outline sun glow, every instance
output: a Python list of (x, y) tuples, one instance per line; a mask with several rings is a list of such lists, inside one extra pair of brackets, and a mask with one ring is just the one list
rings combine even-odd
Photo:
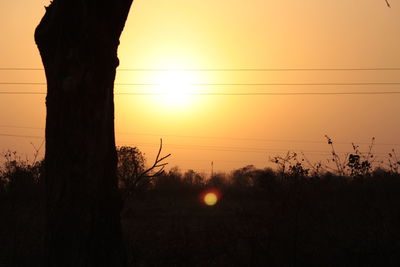
[(158, 104), (159, 104), (169, 109), (180, 109), (187, 108), (194, 104), (195, 97), (193, 94), (195, 91), (195, 87), (194, 83), (196, 82), (197, 78), (194, 72), (188, 71), (184, 71), (172, 70), (170, 71), (161, 71), (156, 73), (153, 79), (154, 83), (153, 93), (155, 94)]

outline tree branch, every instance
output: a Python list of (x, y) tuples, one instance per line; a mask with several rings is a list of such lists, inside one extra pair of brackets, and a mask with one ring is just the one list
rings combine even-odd
[[(144, 179), (150, 179), (158, 176), (164, 173), (164, 169), (167, 164), (168, 166), (168, 163), (163, 163), (161, 162), (168, 158), (172, 154), (169, 154), (160, 158), (160, 156), (162, 149), (163, 145), (162, 138), (160, 140), (160, 146), (155, 160), (152, 166), (149, 168), (145, 170), (140, 174), (138, 176), (135, 180), (131, 186), (128, 191), (128, 194), (131, 194), (138, 183)], [(151, 172), (155, 170), (155, 169), (159, 168), (155, 172), (151, 174)]]

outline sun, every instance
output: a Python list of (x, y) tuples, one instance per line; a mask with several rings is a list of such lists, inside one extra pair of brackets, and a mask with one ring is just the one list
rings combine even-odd
[(194, 84), (198, 78), (194, 72), (181, 70), (172, 70), (170, 71), (161, 71), (156, 73), (152, 80), (154, 85), (153, 91), (157, 100), (157, 103), (169, 109), (174, 109), (174, 110), (186, 108), (192, 105), (195, 99), (194, 93), (195, 91), (195, 86)]

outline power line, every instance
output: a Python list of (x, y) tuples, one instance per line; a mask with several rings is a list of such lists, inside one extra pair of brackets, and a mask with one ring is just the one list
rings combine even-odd
[[(159, 137), (173, 137), (182, 138), (205, 139), (225, 140), (242, 141), (254, 141), (259, 142), (292, 143), (318, 144), (327, 144), (327, 141), (304, 140), (288, 139), (277, 139), (255, 138), (232, 137), (222, 136), (190, 136), (186, 135), (156, 134), (142, 133), (120, 132), (117, 131), (116, 133), (122, 135), (139, 135)], [(343, 145), (350, 145), (354, 143), (358, 145), (371, 145), (371, 142), (340, 142), (334, 141), (334, 144)], [(391, 143), (393, 144), (385, 143), (374, 143), (374, 145), (389, 146), (400, 146), (400, 143)]]
[(374, 68), (125, 68), (117, 69), (117, 71), (143, 72), (146, 71), (184, 71), (213, 72), (280, 72), (278, 71), (285, 72), (312, 71), (399, 71), (400, 67), (383, 67), (381, 68), (378, 67)]
[(44, 130), (44, 128), (38, 127), (25, 126), (9, 125), (0, 125), (0, 128), (10, 128), (25, 129), (43, 130)]
[(0, 92), (0, 94), (5, 95), (44, 95), (47, 93), (45, 92), (10, 92), (4, 91), (6, 92)]
[(1, 85), (45, 85), (48, 83), (42, 82), (0, 82)]
[[(350, 92), (290, 92), (284, 93), (262, 92), (236, 93), (188, 93), (184, 95), (205, 96), (301, 96), (314, 95), (318, 96), (341, 95), (389, 95), (400, 94), (400, 91), (363, 91), (361, 92), (354, 91)], [(113, 95), (143, 96), (147, 96), (170, 95), (167, 93), (156, 93), (134, 92), (118, 92)], [(5, 95), (45, 95), (45, 92), (29, 92), (25, 91), (17, 92), (4, 91), (0, 93), (0, 94)]]
[[(330, 82), (326, 83), (190, 83), (176, 84), (181, 86), (361, 86), (382, 85), (392, 86), (395, 85), (400, 85), (400, 82), (341, 82)], [(164, 83), (114, 83), (114, 85), (119, 86), (162, 86)], [(0, 85), (46, 85), (46, 83), (42, 82), (0, 82)]]
[[(317, 95), (381, 95), (396, 94), (400, 94), (400, 91), (367, 91), (365, 92), (293, 92), (283, 93), (261, 92), (239, 93), (189, 93), (185, 95), (206, 96), (286, 96)], [(168, 93), (163, 94), (161, 93), (134, 93), (128, 92), (124, 93), (114, 93), (114, 95), (145, 95), (143, 96), (150, 95), (148, 96), (157, 95), (168, 95)]]
[[(191, 145), (170, 144), (166, 143), (165, 146), (175, 148), (173, 149), (194, 150), (216, 151), (225, 152), (234, 152), (255, 153), (266, 154), (267, 152), (272, 153), (286, 153), (289, 151), (297, 152), (291, 149), (258, 148), (244, 147), (235, 147), (213, 146)], [(314, 150), (299, 150), (298, 151), (306, 153), (314, 154), (319, 155), (332, 155), (332, 152), (328, 151)], [(150, 143), (134, 143), (136, 144), (128, 143), (123, 143), (126, 145), (131, 145), (136, 146), (140, 145), (157, 147), (160, 144)], [(340, 151), (335, 153), (345, 154), (349, 153), (349, 151)], [(374, 152), (373, 154), (380, 155), (387, 155), (387, 153), (378, 153)]]
[[(201, 150), (217, 151), (234, 152), (241, 152), (262, 153), (266, 153), (267, 151), (274, 152), (287, 152), (289, 149), (283, 149), (261, 148), (243, 147), (221, 146), (215, 146), (193, 145), (170, 144), (166, 144), (168, 147), (172, 146), (177, 149)], [(26, 138), (45, 139), (41, 136), (21, 135), (9, 134), (4, 134), (0, 133), (0, 136), (13, 137)], [(302, 150), (303, 152), (310, 153), (316, 153), (331, 154), (331, 152), (314, 150)], [(139, 143), (131, 144), (127, 143), (126, 145), (146, 145), (157, 146), (160, 144), (150, 143)], [(377, 154), (387, 154), (385, 153), (374, 153)], [(336, 152), (339, 153), (348, 153), (346, 152)]]
[(0, 136), (11, 137), (26, 138), (44, 139), (45, 138), (41, 136), (37, 136), (23, 135), (7, 134), (4, 134), (0, 133)]
[[(229, 137), (215, 136), (191, 136), (185, 135), (157, 134), (135, 133), (120, 132), (116, 132), (117, 134), (124, 135), (139, 135), (148, 136), (161, 137), (159, 136), (166, 137), (188, 138), (195, 139), (208, 139), (223, 140), (244, 141), (268, 142), (273, 142), (280, 143), (278, 142), (300, 143), (307, 143), (326, 144), (327, 142), (316, 141), (306, 140), (290, 140), (274, 139), (252, 138)], [(334, 142), (337, 144), (352, 144), (350, 143), (342, 143)], [(368, 144), (370, 143), (366, 143), (364, 144)]]
[[(195, 150), (215, 151), (224, 152), (230, 152), (253, 153), (259, 153), (264, 154), (268, 152), (271, 153), (281, 153), (281, 152), (285, 153), (289, 151), (294, 151), (290, 149), (280, 149), (264, 148), (242, 147), (220, 146), (214, 146), (192, 145), (170, 144), (166, 144), (166, 146), (171, 147), (171, 145), (174, 149)], [(327, 151), (315, 150), (298, 150), (301, 152), (319, 155), (331, 155), (331, 152)], [(38, 136), (23, 135), (5, 134), (0, 134), (0, 136), (12, 137), (27, 138), (44, 139), (44, 137)], [(134, 143), (136, 144), (129, 143), (125, 143), (125, 145), (131, 145), (138, 146), (136, 145), (153, 146), (157, 146), (160, 144), (150, 143)], [(349, 153), (348, 151), (340, 151), (336, 153), (344, 154)], [(374, 152), (374, 154), (379, 155), (385, 155), (388, 153), (380, 153)]]
[(41, 68), (37, 68), (25, 67), (2, 67), (4, 68), (0, 68), (0, 71), (42, 71), (45, 69)]
[[(244, 148), (236, 147), (225, 147), (211, 146), (189, 145), (166, 144), (165, 145), (165, 146), (175, 148), (173, 149), (188, 150), (201, 150), (208, 151), (231, 152), (254, 153), (266, 154), (268, 152), (283, 152), (285, 153), (289, 150), (285, 149), (256, 149), (248, 148), (242, 147)], [(156, 147), (160, 145), (153, 143), (123, 143), (123, 145), (140, 146), (147, 146)], [(330, 153), (324, 151), (323, 155), (329, 155)], [(303, 151), (309, 153), (315, 152), (313, 151)], [(340, 153), (342, 152), (337, 152)]]
[[(210, 136), (188, 135), (184, 135), (162, 134), (138, 133), (130, 132), (121, 132), (117, 131), (114, 133), (121, 135), (135, 135), (161, 137), (174, 137), (178, 138), (201, 139), (228, 140), (239, 141), (250, 141), (263, 142), (282, 143), (315, 144), (327, 144), (327, 141), (304, 140), (294, 139), (278, 139), (256, 138), (233, 137), (223, 136)], [(39, 127), (24, 126), (10, 125), (0, 125), (0, 128), (9, 128), (26, 129), (41, 130), (45, 130), (45, 128)], [(358, 145), (371, 145), (371, 142), (340, 142), (334, 141), (334, 144), (341, 145), (350, 145), (354, 143)], [(400, 143), (374, 143), (374, 146), (400, 146)]]
[[(280, 72), (278, 71), (285, 72), (312, 71), (400, 71), (400, 67), (372, 67), (366, 68), (359, 67), (355, 68), (117, 68), (117, 71), (138, 72), (148, 72), (152, 71), (156, 72), (169, 71), (186, 71), (209, 72)], [(4, 67), (0, 69), (0, 71), (43, 71), (43, 68), (19, 67)]]
[[(390, 86), (395, 85), (400, 85), (400, 82), (350, 82), (346, 83), (334, 82), (327, 83), (190, 83), (176, 84), (182, 86), (361, 86), (382, 85), (386, 85)], [(162, 83), (115, 83), (115, 85), (120, 86), (162, 86)]]

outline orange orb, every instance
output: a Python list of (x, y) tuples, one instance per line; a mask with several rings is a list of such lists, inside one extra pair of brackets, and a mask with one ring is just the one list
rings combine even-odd
[(215, 205), (216, 204), (218, 200), (218, 196), (214, 193), (212, 192), (210, 192), (206, 194), (205, 195), (203, 200), (206, 205), (211, 206)]

